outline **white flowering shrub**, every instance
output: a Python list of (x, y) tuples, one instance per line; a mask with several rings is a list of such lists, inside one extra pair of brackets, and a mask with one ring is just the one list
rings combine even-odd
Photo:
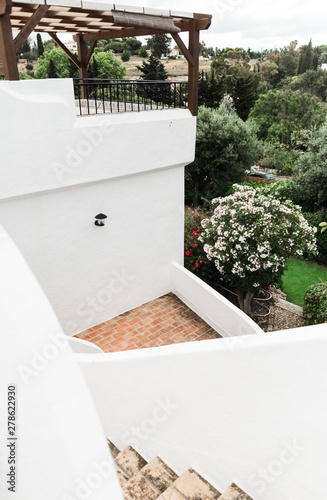
[(222, 280), (233, 289), (239, 292), (239, 298), (248, 294), (252, 294), (260, 287), (272, 284), (278, 280), (284, 272), (287, 260), (292, 256), (301, 256), (305, 253), (312, 254), (317, 252), (315, 234), (317, 229), (310, 226), (301, 213), (300, 207), (287, 200), (282, 203), (271, 195), (262, 195), (250, 186), (233, 184), (233, 188), (235, 192), (228, 196), (212, 200), (213, 214), (210, 218), (201, 220), (202, 231), (199, 238), (208, 259), (214, 262)]

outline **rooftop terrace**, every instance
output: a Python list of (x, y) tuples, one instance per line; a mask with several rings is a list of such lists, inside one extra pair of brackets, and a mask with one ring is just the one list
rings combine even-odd
[[(197, 115), (198, 101), (199, 41), (201, 30), (208, 29), (211, 23), (211, 15), (198, 13), (187, 13), (174, 10), (166, 10), (78, 0), (49, 0), (39, 0), (35, 2), (31, 0), (0, 0), (0, 56), (3, 66), (3, 74), (7, 80), (19, 80), (19, 75), (16, 57), (17, 52), (33, 31), (48, 34), (67, 55), (78, 68), (80, 79), (88, 79), (87, 67), (98, 40), (151, 35), (169, 33), (187, 60), (188, 64), (188, 106), (193, 115)], [(56, 33), (74, 33), (74, 39), (77, 45), (77, 56), (70, 51), (58, 37)], [(189, 32), (189, 42), (188, 48), (178, 34), (182, 32)], [(19, 30), (18, 35), (13, 39), (12, 30)], [(85, 45), (90, 41), (90, 46)]]

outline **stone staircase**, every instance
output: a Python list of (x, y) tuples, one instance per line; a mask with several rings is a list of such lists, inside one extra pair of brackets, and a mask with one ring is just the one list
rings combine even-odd
[(192, 468), (188, 469), (185, 473), (179, 476), (170, 468), (165, 463), (161, 458), (157, 457), (147, 463), (145, 459), (130, 446), (121, 451), (108, 439), (108, 444), (115, 462), (117, 472), (124, 496), (126, 500), (239, 500), (253, 500), (234, 483), (222, 494), (211, 485)]

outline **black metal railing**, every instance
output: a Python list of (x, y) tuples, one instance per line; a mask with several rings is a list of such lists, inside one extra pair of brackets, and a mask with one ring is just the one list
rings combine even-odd
[(178, 108), (183, 108), (187, 107), (187, 82), (166, 81), (126, 80), (121, 79), (113, 80), (87, 79), (88, 80), (74, 79), (74, 90), (76, 106), (80, 115), (88, 115), (106, 113), (113, 113), (161, 109)]

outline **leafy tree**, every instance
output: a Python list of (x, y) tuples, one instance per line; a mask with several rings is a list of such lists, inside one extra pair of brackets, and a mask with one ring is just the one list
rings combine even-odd
[[(152, 83), (139, 84), (136, 93), (144, 99), (158, 103), (160, 102), (164, 104), (172, 104), (173, 96), (169, 85), (160, 83), (156, 84)], [(143, 74), (141, 77), (142, 80), (159, 81), (163, 81), (167, 79), (168, 75), (163, 64), (151, 54), (149, 58), (148, 62), (143, 60), (142, 66), (136, 66)]]
[(299, 62), (298, 73), (299, 75), (304, 73), (309, 70), (313, 70), (313, 59), (314, 55), (312, 45), (312, 40), (310, 39), (309, 45), (305, 45), (300, 48), (300, 57)]
[(56, 48), (57, 48), (57, 44), (51, 39), (52, 40), (47, 40), (43, 42), (44, 51), (47, 52), (48, 52)]
[(324, 122), (327, 111), (317, 99), (309, 94), (291, 90), (277, 91), (270, 90), (267, 94), (261, 95), (255, 104), (249, 116), (255, 121), (259, 129), (259, 137), (263, 139), (273, 141), (277, 139), (284, 144), (290, 145), (292, 141), (292, 133), (305, 129), (309, 129), (315, 125), (319, 126)]
[(44, 53), (44, 47), (42, 39), (40, 33), (37, 33), (37, 46), (39, 57), (41, 57)]
[(231, 74), (227, 73), (220, 77), (216, 77), (213, 70), (209, 75), (202, 72), (199, 78), (199, 104), (209, 107), (218, 107), (224, 95), (230, 95), (233, 101), (236, 110), (238, 114), (243, 120), (247, 119), (250, 111), (258, 97), (258, 87), (260, 80), (260, 76), (251, 72), (246, 69), (237, 68), (235, 72)]
[(68, 61), (68, 74), (69, 78), (79, 78), (79, 71), (77, 67), (70, 58)]
[(19, 74), (19, 79), (22, 80), (32, 80), (33, 78), (32, 76), (27, 74), (27, 73), (20, 71)]
[(270, 60), (267, 60), (260, 64), (260, 71), (262, 79), (266, 81), (270, 87), (275, 85), (274, 84), (278, 81), (278, 76), (279, 72), (278, 65), (274, 62)]
[(318, 63), (321, 65), (322, 64), (326, 64), (327, 62), (327, 50), (323, 52), (322, 52), (320, 56), (319, 57)]
[(171, 42), (171, 38), (168, 35), (164, 34), (161, 34), (157, 35), (153, 35), (149, 38), (147, 38), (147, 48), (151, 50), (153, 56), (159, 59), (164, 55), (165, 56), (169, 55), (170, 46)]
[(296, 49), (297, 45), (297, 41), (292, 41), (289, 46), (284, 47), (281, 51), (280, 64), (279, 62), (280, 70), (280, 74), (281, 78), (288, 76), (294, 76), (297, 74), (299, 63), (299, 59), (300, 57), (298, 52)]
[(255, 51), (254, 51), (249, 47), (247, 50), (248, 56), (249, 54), (250, 59), (256, 59), (260, 57), (260, 53)]
[(45, 50), (44, 55), (40, 58), (38, 67), (36, 69), (35, 75), (37, 79), (46, 78), (69, 78), (69, 73), (68, 68), (69, 60), (68, 56), (59, 48), (56, 48), (50, 51)]
[(47, 75), (48, 78), (58, 78), (58, 75), (56, 69), (55, 64), (53, 59), (50, 59), (49, 64)]
[(212, 61), (211, 68), (217, 75), (221, 76), (227, 73), (232, 74), (236, 72), (236, 68), (241, 69), (249, 69), (250, 67), (248, 63), (250, 59), (249, 55), (244, 49), (240, 48), (230, 49), (232, 48), (226, 48), (220, 55), (219, 59)]
[(143, 74), (141, 78), (144, 80), (165, 80), (169, 77), (162, 62), (156, 58), (153, 54), (151, 54), (148, 61), (143, 61), (141, 66), (136, 66)]
[(129, 51), (125, 50), (124, 50), (121, 56), (122, 61), (125, 62), (129, 61), (131, 56), (131, 53)]
[(124, 44), (122, 40), (120, 39), (114, 39), (112, 40), (103, 40), (98, 46), (98, 50), (95, 51), (95, 53), (111, 51), (115, 53), (122, 53), (124, 49)]
[(290, 87), (293, 90), (301, 90), (301, 92), (305, 92), (310, 93), (316, 96), (326, 102), (327, 96), (327, 72), (323, 70), (319, 69), (317, 70), (309, 70), (292, 80)]
[(38, 50), (36, 46), (35, 46), (30, 50), (31, 51), (24, 54), (24, 57), (26, 57), (27, 61), (33, 61), (38, 59), (39, 57)]
[[(211, 47), (207, 47), (205, 43), (206, 42), (200, 42), (200, 55), (207, 58), (208, 57), (213, 57), (215, 56), (215, 52), (213, 48)], [(178, 46), (176, 47), (177, 46), (173, 47), (179, 49)]]
[(313, 212), (323, 208), (327, 210), (327, 192), (326, 188), (327, 182), (327, 125), (326, 123), (321, 127), (314, 131), (308, 145), (307, 151), (301, 155), (293, 172), (294, 180), (301, 189), (302, 193), (303, 204), (306, 210)]
[[(50, 52), (45, 51), (44, 56), (40, 59), (39, 64), (36, 70), (36, 78), (49, 78), (50, 62), (52, 60), (51, 68), (55, 67), (55, 71), (58, 78), (67, 78), (71, 77), (72, 71), (72, 67), (70, 64), (68, 56), (59, 48), (51, 50)], [(126, 68), (121, 63), (113, 54), (110, 50), (107, 52), (101, 52), (93, 55), (92, 59), (94, 58), (96, 61), (98, 69), (98, 78), (122, 78), (126, 73)]]
[(124, 38), (123, 41), (123, 50), (128, 52), (133, 55), (137, 55), (142, 45), (142, 42), (136, 38), (134, 37), (130, 37), (128, 38)]
[(103, 79), (118, 78), (123, 78), (126, 74), (126, 69), (121, 63), (118, 58), (113, 55), (112, 50), (107, 52), (101, 52), (94, 55), (94, 57), (96, 60), (98, 68), (98, 77)]
[(242, 69), (233, 76), (226, 76), (226, 84), (227, 92), (231, 95), (236, 110), (239, 116), (245, 121), (248, 117), (250, 112), (258, 97), (258, 87), (260, 80), (260, 76), (245, 69)]
[(148, 54), (145, 47), (143, 46), (142, 46), (139, 51), (138, 54), (139, 57), (143, 58), (147, 58), (148, 56)]
[(286, 267), (287, 260), (292, 256), (299, 256), (305, 253), (312, 254), (316, 252), (315, 228), (311, 228), (301, 213), (300, 208), (288, 200), (283, 203), (271, 196), (261, 195), (259, 191), (249, 186), (234, 185), (234, 193), (226, 197), (212, 200), (212, 206), (214, 210), (212, 217), (201, 220), (202, 232), (200, 238), (207, 258), (215, 263), (218, 276), (230, 288), (238, 292), (239, 305), (245, 313), (251, 314), (251, 301), (256, 290), (272, 284), (278, 283)]
[(216, 78), (213, 71), (209, 74), (202, 71), (199, 77), (199, 90), (198, 92), (199, 106), (203, 105), (204, 106), (212, 108), (217, 108), (219, 105), (225, 93), (224, 83), (222, 78)]
[(257, 129), (253, 122), (244, 122), (237, 114), (231, 101), (226, 97), (217, 109), (212, 109), (201, 106), (199, 110), (197, 125), (195, 161), (186, 168), (186, 187), (187, 195), (193, 202), (194, 206), (198, 206), (202, 196), (208, 200), (214, 195), (219, 194), (234, 181), (241, 180), (244, 176), (245, 170), (255, 164), (260, 156), (260, 146), (256, 133)]
[(29, 40), (27, 39), (23, 44), (21, 48), (20, 49), (20, 53), (26, 54), (27, 53), (31, 51), (31, 48)]
[(90, 62), (88, 66), (88, 74), (90, 78), (98, 78), (99, 72), (97, 61), (94, 54), (93, 54)]

